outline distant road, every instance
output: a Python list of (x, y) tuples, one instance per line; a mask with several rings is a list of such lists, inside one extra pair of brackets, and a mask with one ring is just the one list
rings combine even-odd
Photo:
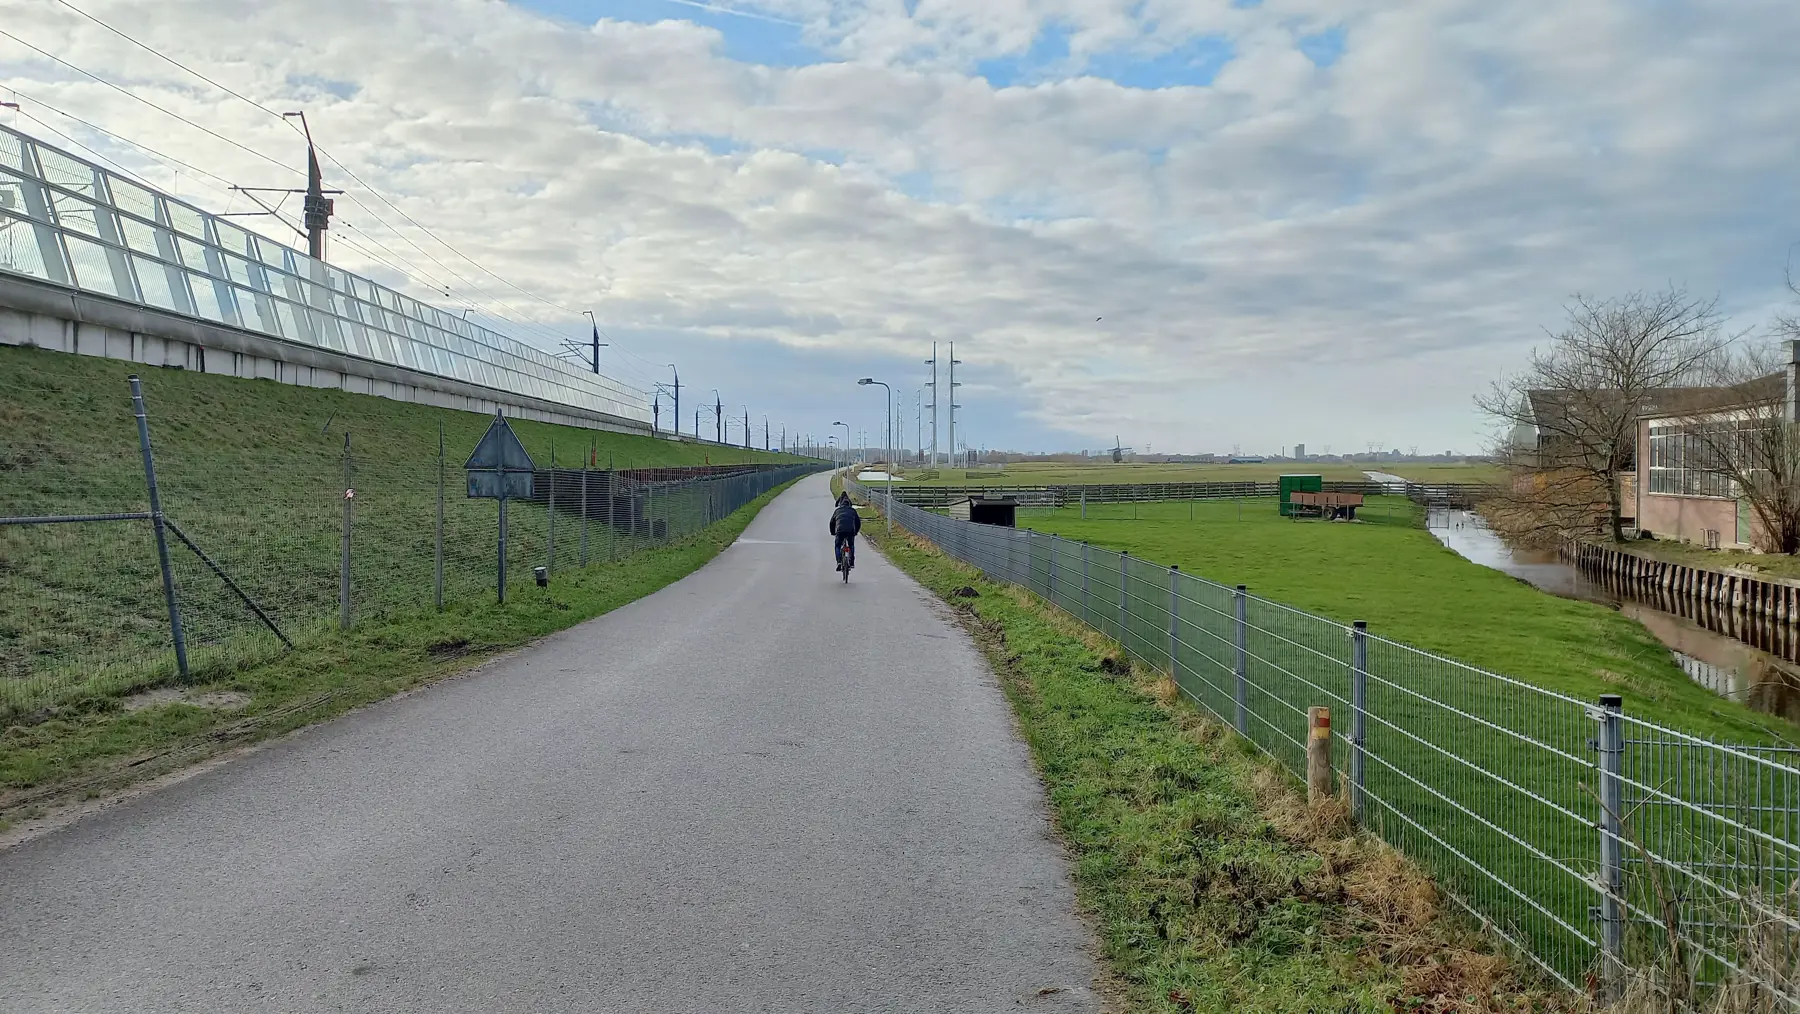
[(692, 1012), (1096, 1010), (1091, 935), (1076, 915), (1068, 872), (1002, 694), (974, 648), (926, 593), (866, 546), (848, 588), (830, 570), (828, 479), (819, 475), (781, 496), (714, 562), (678, 584), (458, 680), (353, 714), (0, 855), (0, 1012)]

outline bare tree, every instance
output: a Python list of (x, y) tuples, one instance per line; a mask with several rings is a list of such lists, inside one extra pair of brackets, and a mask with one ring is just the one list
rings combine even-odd
[(1800, 552), (1800, 432), (1789, 397), (1788, 371), (1793, 360), (1790, 342), (1722, 350), (1713, 365), (1709, 405), (1691, 405), (1680, 427), (1684, 468), (1706, 486), (1704, 492), (1741, 497), (1748, 502), (1762, 528), (1763, 549), (1791, 555)]
[[(1800, 307), (1795, 310), (1777, 315), (1772, 328), (1777, 336), (1793, 340), (1800, 340)], [(1791, 264), (1785, 274), (1786, 286), (1800, 300), (1800, 279), (1796, 278)]]
[(1561, 533), (1589, 528), (1604, 510), (1606, 529), (1615, 541), (1623, 541), (1621, 476), (1634, 470), (1638, 418), (1647, 398), (1658, 391), (1694, 381), (1726, 344), (1715, 300), (1700, 299), (1673, 287), (1657, 293), (1637, 292), (1603, 301), (1577, 295), (1567, 307), (1569, 321), (1562, 331), (1549, 334), (1549, 346), (1534, 349), (1523, 372), (1500, 381), (1476, 399), (1477, 407), (1505, 428), (1495, 457), (1514, 474), (1510, 493), (1498, 507), (1517, 525)]

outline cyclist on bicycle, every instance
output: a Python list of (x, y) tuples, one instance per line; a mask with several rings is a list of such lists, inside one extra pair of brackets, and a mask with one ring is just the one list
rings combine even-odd
[(846, 550), (854, 556), (854, 538), (860, 531), (861, 519), (851, 502), (847, 493), (840, 493), (836, 501), (829, 523), (829, 531), (834, 537), (834, 556), (837, 566), (841, 568)]

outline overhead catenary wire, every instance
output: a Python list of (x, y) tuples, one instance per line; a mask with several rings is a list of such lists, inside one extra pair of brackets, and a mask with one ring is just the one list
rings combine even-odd
[(214, 138), (266, 161), (286, 171), (292, 171), (290, 166), (271, 156), (252, 148), (164, 107), (55, 55), (0, 28), (0, 35), (5, 37), (60, 65), (78, 73), (137, 102), (177, 119)]
[[(315, 144), (315, 148), (329, 161), (369, 193), (427, 236), (476, 268), (483, 273), (528, 297), (574, 316), (580, 316), (579, 311), (530, 291), (488, 268), (437, 235), (431, 230), (413, 218), (379, 191), (365, 181), (327, 149)], [(289, 119), (270, 107), (157, 50), (138, 39), (65, 0), (55, 1), (81, 17), (129, 43), (135, 47), (229, 95), (242, 101), (281, 121), (290, 128), (298, 132)], [(9, 34), (7, 36), (50, 58), (129, 95), (134, 94), (58, 58)], [(480, 291), (474, 284), (465, 280), (465, 284)], [(379, 216), (373, 215), (372, 209), (364, 208), (380, 221)], [(230, 141), (221, 135), (213, 134), (222, 140)], [(165, 113), (179, 116), (165, 109)], [(400, 230), (393, 229), (398, 235)]]
[[(229, 180), (216, 174), (102, 127), (56, 106), (38, 97), (9, 86), (9, 90), (19, 97), (26, 99), (33, 107), (47, 109), (101, 135), (142, 151), (158, 161), (177, 165), (199, 176), (209, 178), (228, 191), (233, 185)], [(28, 112), (20, 111), (22, 115), (70, 140), (83, 150), (143, 182), (143, 178), (127, 169), (115, 160), (76, 140), (71, 136)]]
[[(364, 190), (434, 242), (489, 277), (531, 299), (577, 318), (580, 312), (516, 284), (455, 247), (406, 212), (323, 147), (314, 145), (316, 150)], [(226, 136), (55, 55), (1, 28), (1, 35), (50, 60), (119, 93), (287, 171), (292, 169), (281, 161)], [(72, 12), (164, 62), (277, 119), (299, 132), (283, 114), (159, 51), (65, 0), (56, 1)], [(489, 303), (504, 308), (509, 302), (445, 263), (353, 194), (344, 195), (370, 217), (427, 258), (472, 293)], [(483, 315), (527, 331), (556, 344), (567, 338), (566, 332), (513, 308), (520, 320), (489, 312)], [(448, 290), (363, 229), (362, 235), (410, 268), (402, 269), (343, 239), (346, 245), (374, 261), (432, 285), (437, 292)], [(223, 178), (194, 166), (187, 167), (224, 183)], [(104, 129), (105, 135), (144, 148)]]
[[(109, 130), (82, 118), (69, 113), (51, 104), (17, 89), (13, 87), (14, 94), (26, 99), (34, 105), (49, 109), (122, 144), (135, 148), (151, 156), (153, 160), (161, 162), (172, 163), (182, 166), (198, 176), (217, 181), (218, 185), (229, 191), (238, 191), (238, 187), (227, 179), (217, 174), (151, 148), (141, 143)], [(116, 160), (104, 155), (65, 132), (45, 122), (40, 118), (25, 112), (26, 118), (43, 126), (48, 130), (67, 140), (76, 147), (94, 156), (100, 161), (116, 169), (126, 176), (144, 185), (155, 189), (154, 185), (145, 180), (140, 174), (127, 168)], [(408, 278), (422, 279), (428, 282), (432, 281), (427, 273), (414, 266), (403, 268), (387, 261), (345, 238), (340, 238), (340, 242), (368, 258), (375, 263), (381, 264)], [(454, 275), (458, 280), (471, 288), (491, 302), (499, 303), (500, 301), (478, 285), (459, 275)], [(299, 235), (306, 235), (305, 231), (279, 215), (271, 211), (271, 215)], [(155, 104), (146, 102), (151, 107), (197, 127), (192, 121), (180, 115)], [(541, 336), (547, 335), (559, 341), (563, 336), (539, 324), (534, 331)], [(518, 327), (523, 327), (519, 323), (497, 314), (488, 314), (492, 319)], [(437, 262), (447, 270), (453, 270), (434, 257), (432, 259)], [(89, 74), (94, 79), (115, 88), (107, 82), (93, 75)], [(69, 64), (65, 61), (57, 61), (76, 70), (82, 70)], [(5, 35), (10, 38), (17, 38), (0, 29), (0, 35)], [(394, 254), (395, 259), (405, 262), (405, 259)], [(421, 249), (421, 253), (430, 256), (429, 252)], [(395, 229), (396, 234), (405, 236)], [(527, 326), (525, 330), (534, 330)], [(284, 171), (289, 168), (283, 165)], [(214, 133), (208, 129), (207, 133)], [(387, 227), (393, 229), (392, 225)], [(80, 71), (85, 74), (88, 72)], [(207, 128), (198, 128), (204, 130)]]
[(152, 186), (142, 175), (89, 146), (64, 130), (30, 113), (20, 110), (19, 115), (43, 128), (46, 132), (53, 135), (77, 149), (91, 156), (100, 162), (111, 167), (125, 176), (147, 187)]
[(226, 93), (247, 103), (281, 120), (292, 128), (291, 124), (277, 112), (204, 74), (179, 62), (65, 0), (56, 0), (59, 4), (138, 48)]
[[(14, 94), (27, 100), (35, 108), (44, 108), (124, 145), (137, 149), (172, 172), (178, 172), (172, 166), (179, 166), (202, 178), (196, 181), (234, 198), (240, 191), (238, 187), (226, 178), (91, 122), (21, 90), (11, 88)], [(66, 131), (29, 112), (21, 111), (22, 116), (142, 185), (155, 189), (154, 185), (140, 173), (84, 143)], [(367, 258), (408, 278), (429, 278), (428, 274), (368, 236), (369, 242), (379, 247), (400, 264), (396, 264), (345, 238), (338, 240)], [(297, 234), (304, 236), (306, 231), (279, 214), (279, 206), (268, 213)]]
[[(151, 101), (137, 94), (68, 61), (56, 56), (29, 42), (0, 28), (0, 36), (3, 36), (62, 66), (74, 71), (108, 88), (118, 92), (134, 100), (191, 126), (215, 138), (260, 158), (286, 171), (292, 171), (291, 167), (277, 159), (232, 139), (209, 128), (197, 123), (183, 115)], [(498, 303), (502, 303), (479, 285), (463, 277), (430, 253), (414, 243), (413, 246), (426, 256), (432, 258), (432, 260), (448, 271), (463, 284), (474, 290), (477, 294), (482, 296), (491, 302)], [(230, 89), (226, 88), (224, 90), (236, 97), (248, 102), (260, 109), (273, 115), (285, 122), (285, 118), (280, 117), (280, 114), (274, 112), (267, 107), (255, 102)], [(376, 214), (373, 210), (364, 205), (359, 201), (355, 200), (354, 195), (350, 195), (353, 202), (364, 208), (364, 210), (369, 212), (371, 216), (388, 228), (404, 238), (404, 234), (394, 227), (389, 225)], [(170, 58), (162, 57), (168, 62), (191, 74), (217, 86), (217, 83), (208, 78)], [(389, 202), (371, 187), (354, 174), (345, 169), (344, 171), (372, 194), (391, 206), (393, 205)], [(97, 19), (78, 10), (70, 5), (65, 4), (65, 6), (70, 6), (70, 10), (77, 10), (77, 13), (81, 13), (90, 20), (102, 25), (122, 37), (129, 39), (129, 37), (105, 24)], [(230, 187), (231, 184), (214, 174), (190, 165), (189, 168), (225, 183)], [(481, 267), (478, 263), (457, 251), (448, 244), (439, 239), (438, 242), (478, 267)], [(109, 136), (127, 143), (134, 143), (117, 135), (107, 131), (101, 131)], [(365, 251), (351, 243), (351, 247), (379, 262), (379, 258), (374, 258)], [(327, 152), (325, 156), (338, 166), (344, 168), (338, 160)], [(509, 323), (517, 324), (499, 315), (491, 315), (498, 320), (505, 320)], [(557, 333), (551, 332), (550, 335), (560, 341), (562, 335)], [(149, 48), (143, 46), (135, 40), (130, 40), (142, 48)], [(146, 151), (151, 150), (140, 145), (135, 145)], [(430, 234), (429, 230), (425, 230), (429, 236)], [(177, 160), (171, 158), (171, 161), (181, 161)], [(434, 234), (433, 239), (438, 239)], [(188, 165), (184, 161), (182, 165)], [(35, 102), (39, 100), (31, 99)], [(46, 104), (46, 108), (51, 108)], [(403, 216), (405, 212), (400, 212)], [(401, 271), (404, 274), (408, 272)], [(304, 235), (304, 231), (300, 234)]]

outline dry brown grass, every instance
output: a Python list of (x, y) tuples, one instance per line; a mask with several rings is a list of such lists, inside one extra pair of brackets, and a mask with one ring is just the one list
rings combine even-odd
[[(1316, 853), (1321, 863), (1303, 889), (1308, 896), (1342, 901), (1348, 915), (1333, 931), (1361, 941), (1366, 956), (1394, 970), (1405, 984), (1411, 1005), (1404, 1009), (1429, 1014), (1470, 1014), (1521, 1010), (1567, 1012), (1588, 1011), (1586, 999), (1544, 984), (1527, 961), (1500, 952), (1458, 912), (1449, 912), (1435, 883), (1422, 869), (1381, 841), (1353, 827), (1347, 798), (1339, 796), (1308, 804), (1301, 784), (1271, 759), (1258, 756), (1248, 784), (1259, 811), (1277, 834)], [(1165, 673), (1134, 663), (1137, 688), (1161, 704), (1191, 740), (1217, 757), (1224, 751), (1241, 749), (1226, 726), (1197, 709)]]
[(1690, 946), (1677, 953), (1672, 947), (1653, 964), (1635, 969), (1626, 981), (1620, 998), (1602, 1014), (1794, 1014), (1800, 1007), (1788, 998), (1800, 993), (1800, 935), (1789, 921), (1793, 912), (1800, 911), (1800, 885), (1794, 885), (1784, 896), (1773, 900), (1753, 893), (1738, 905), (1735, 917), (1746, 926), (1732, 951), (1741, 969), (1721, 985), (1696, 989), (1697, 963)]

